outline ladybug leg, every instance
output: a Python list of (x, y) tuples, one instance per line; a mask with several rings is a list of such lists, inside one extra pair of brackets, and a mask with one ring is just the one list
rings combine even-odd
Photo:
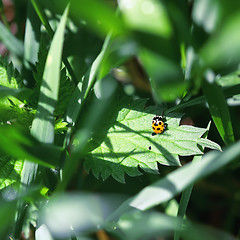
[(158, 135), (154, 132), (153, 131), (152, 136)]

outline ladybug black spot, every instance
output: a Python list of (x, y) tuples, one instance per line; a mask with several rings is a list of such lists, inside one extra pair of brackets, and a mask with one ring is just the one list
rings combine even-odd
[(158, 132), (160, 129), (161, 128), (157, 128)]
[(152, 127), (153, 130), (155, 130), (155, 127)]

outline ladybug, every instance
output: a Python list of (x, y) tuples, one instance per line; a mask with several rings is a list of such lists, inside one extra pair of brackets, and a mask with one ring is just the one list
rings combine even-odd
[(154, 118), (153, 116), (152, 123), (152, 128), (153, 132), (152, 134), (153, 136), (157, 134), (161, 134), (167, 127), (167, 125), (168, 124), (164, 123), (163, 116), (158, 116), (157, 114)]

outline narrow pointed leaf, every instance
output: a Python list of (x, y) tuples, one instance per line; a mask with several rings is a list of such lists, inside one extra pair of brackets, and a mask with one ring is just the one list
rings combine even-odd
[[(28, 133), (13, 126), (9, 125), (0, 126), (0, 149), (7, 154), (15, 159), (27, 159), (33, 163), (37, 163), (47, 167), (53, 168), (58, 166), (58, 160), (60, 157), (61, 152), (61, 148), (55, 146), (51, 144), (45, 143), (41, 143)], [(5, 164), (1, 159), (0, 164)]]
[(149, 186), (145, 188), (138, 194), (134, 197), (131, 200), (130, 206), (140, 209), (144, 210), (145, 209), (151, 208), (161, 203), (169, 200), (174, 197), (174, 196), (199, 179), (204, 177), (214, 172), (232, 161), (237, 158), (240, 154), (240, 142), (238, 142), (222, 152), (211, 152), (205, 155), (201, 161), (188, 164), (181, 168), (176, 170), (168, 175), (164, 178)]
[(90, 90), (95, 82), (97, 74), (103, 59), (105, 57), (107, 49), (108, 49), (111, 37), (111, 34), (108, 34), (105, 40), (101, 51), (96, 58), (90, 68), (84, 76), (83, 80), (78, 84), (69, 103), (67, 112), (66, 117), (66, 121), (74, 126), (75, 124), (78, 116), (82, 108)]
[(32, 5), (31, 1), (28, 1), (27, 12), (26, 26), (25, 30), (24, 45), (24, 64), (27, 69), (31, 69), (30, 64), (35, 64), (37, 60), (37, 54), (39, 49), (40, 35), (40, 25), (41, 27), (40, 21), (35, 13), (35, 11)]
[(225, 143), (229, 144), (234, 142), (234, 135), (230, 116), (226, 100), (225, 99), (224, 95), (221, 88), (215, 83), (217, 82), (209, 83), (206, 80), (203, 85), (203, 89), (204, 95), (205, 95), (209, 106), (209, 110), (220, 135)]
[(24, 99), (25, 97), (30, 95), (31, 94), (31, 90), (26, 88), (18, 89), (14, 89), (6, 87), (0, 85), (0, 99), (8, 96), (13, 96), (19, 99)]
[(21, 58), (23, 57), (24, 47), (23, 48), (23, 43), (14, 36), (2, 23), (1, 21), (0, 23), (0, 40), (6, 47), (11, 53)]
[(68, 8), (67, 8), (64, 13), (62, 17), (50, 47), (44, 71), (42, 85), (41, 85), (39, 101), (37, 114), (33, 122), (32, 130), (32, 134), (37, 137), (40, 141), (48, 143), (53, 143), (54, 137), (54, 111), (58, 98), (58, 94), (60, 78), (60, 71), (62, 51), (63, 45), (65, 25), (67, 20)]
[[(31, 132), (39, 141), (46, 143), (53, 143), (54, 139), (54, 112), (57, 100), (58, 100), (58, 94), (60, 78), (60, 71), (62, 51), (64, 38), (64, 33), (68, 12), (69, 7), (67, 7), (62, 17), (52, 41), (48, 55), (44, 71), (42, 84), (40, 90), (40, 94), (38, 106), (37, 113), (33, 122)], [(37, 164), (25, 160), (23, 172), (22, 181), (26, 184), (31, 183), (35, 178), (37, 171)]]

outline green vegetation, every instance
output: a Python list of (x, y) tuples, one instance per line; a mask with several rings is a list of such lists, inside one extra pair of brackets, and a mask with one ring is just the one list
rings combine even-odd
[[(102, 240), (179, 239), (195, 240), (210, 239), (235, 239), (240, 236), (239, 226), (240, 196), (239, 184), (240, 134), (239, 126), (240, 84), (240, 2), (232, 0), (197, 0), (193, 1), (127, 0), (51, 0), (47, 1), (33, 0), (14, 0), (9, 6), (8, 1), (0, 1), (0, 197), (0, 239), (27, 240), (53, 240), (57, 239), (76, 240)], [(167, 128), (160, 134), (152, 134), (152, 118), (156, 115), (162, 116)]]

